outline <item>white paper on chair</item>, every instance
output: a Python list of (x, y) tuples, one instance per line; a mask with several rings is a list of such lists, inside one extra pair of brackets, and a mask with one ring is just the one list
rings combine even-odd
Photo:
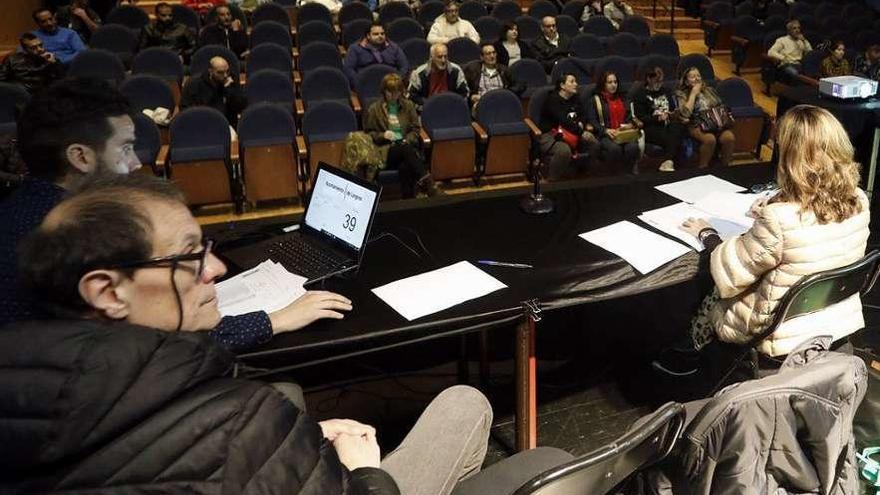
[(627, 221), (622, 221), (588, 232), (578, 235), (583, 239), (611, 252), (621, 257), (642, 274), (648, 273), (668, 262), (680, 257), (690, 251), (686, 246), (643, 228)]
[(676, 182), (655, 186), (656, 189), (672, 196), (684, 202), (693, 204), (709, 194), (717, 192), (726, 193), (733, 193), (745, 191), (745, 188), (711, 175), (704, 175)]
[(233, 316), (261, 310), (270, 313), (283, 308), (301, 296), (306, 292), (303, 286), (307, 279), (301, 276), (290, 273), (282, 265), (270, 260), (266, 260), (257, 266), (234, 277), (216, 285), (218, 304), (218, 308), (222, 316)]
[(684, 242), (698, 252), (704, 249), (702, 245), (697, 238), (681, 229), (682, 223), (688, 218), (702, 218), (709, 222), (711, 226), (717, 230), (723, 241), (741, 234), (750, 228), (751, 224), (747, 225), (740, 224), (708, 213), (684, 202), (680, 202), (669, 206), (643, 212), (638, 218), (651, 226)]
[(466, 261), (462, 261), (449, 266), (403, 279), (372, 289), (372, 292), (409, 321), (449, 308), (469, 300), (477, 298), (506, 287), (503, 283)]

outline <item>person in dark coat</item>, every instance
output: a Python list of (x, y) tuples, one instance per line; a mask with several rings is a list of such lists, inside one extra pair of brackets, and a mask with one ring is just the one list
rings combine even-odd
[(166, 47), (178, 54), (184, 64), (188, 64), (196, 44), (195, 35), (188, 26), (173, 19), (173, 11), (170, 4), (162, 2), (156, 5), (155, 10), (156, 18), (154, 22), (149, 24), (142, 29), (140, 40), (140, 50), (151, 47)]
[(97, 12), (91, 8), (89, 0), (74, 0), (68, 5), (59, 7), (56, 13), (57, 23), (61, 26), (72, 29), (80, 36), (84, 43), (88, 44), (93, 33), (101, 26), (102, 22), (101, 18)]
[(64, 73), (64, 67), (53, 54), (45, 50), (42, 40), (32, 33), (27, 32), (22, 34), (19, 39), (21, 50), (8, 56), (0, 66), (0, 82), (7, 82), (21, 85), (28, 93), (33, 93), (47, 86), (54, 81), (61, 78)]
[(247, 57), (249, 45), (249, 39), (246, 31), (240, 20), (233, 18), (230, 8), (224, 4), (215, 8), (217, 22), (203, 28), (199, 37), (199, 46), (214, 45), (218, 45), (223, 46), (231, 50), (239, 59), (243, 59)]
[(557, 61), (570, 55), (570, 40), (564, 35), (557, 32), (556, 21), (555, 17), (547, 16), (542, 19), (542, 35), (535, 40), (532, 45), (532, 49), (535, 54), (536, 59), (542, 64), (546, 72), (550, 74)]
[(662, 68), (657, 66), (649, 68), (646, 72), (644, 84), (637, 89), (633, 97), (634, 116), (641, 125), (644, 132), (646, 142), (659, 146), (663, 148), (663, 161), (659, 167), (659, 171), (675, 171), (674, 163), (685, 135), (686, 129), (675, 117), (676, 107), (676, 99), (673, 91), (663, 85), (664, 75)]
[(538, 125), (542, 133), (539, 139), (539, 144), (544, 160), (548, 163), (550, 180), (558, 180), (574, 175), (577, 171), (572, 165), (573, 158), (586, 149), (592, 158), (598, 154), (599, 144), (592, 127), (587, 121), (588, 111), (577, 96), (578, 82), (574, 74), (567, 73), (559, 75), (554, 82), (554, 90), (549, 93), (541, 108)]
[(630, 171), (634, 174), (638, 174), (638, 162), (641, 157), (641, 152), (637, 140), (625, 142), (618, 142), (619, 134), (623, 131), (631, 131), (636, 128), (628, 101), (620, 94), (617, 74), (611, 71), (607, 71), (599, 76), (594, 96), (590, 99), (589, 112), (589, 121), (599, 137), (601, 152), (605, 160), (610, 163), (623, 163), (623, 171)]
[(216, 109), (225, 115), (228, 121), (234, 128), (237, 124), (239, 115), (247, 105), (247, 100), (238, 82), (229, 72), (229, 64), (223, 57), (215, 56), (209, 62), (209, 67), (201, 76), (189, 80), (183, 91), (180, 104), (182, 109), (197, 106), (206, 106)]
[(497, 52), (495, 46), (490, 43), (482, 43), (481, 48), (481, 59), (469, 63), (464, 66), (463, 70), (470, 93), (469, 99), (472, 106), (476, 105), (482, 95), (494, 89), (508, 89), (520, 97), (525, 90), (525, 85), (515, 79), (506, 66), (497, 62)]
[(509, 67), (523, 58), (535, 59), (535, 55), (531, 47), (519, 38), (518, 28), (514, 22), (508, 22), (503, 24), (500, 33), (499, 38), (494, 44), (496, 51), (498, 63)]

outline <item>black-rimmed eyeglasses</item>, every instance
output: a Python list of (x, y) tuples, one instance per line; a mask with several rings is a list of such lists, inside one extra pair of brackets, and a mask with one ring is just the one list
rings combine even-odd
[(206, 238), (202, 240), (203, 250), (192, 253), (153, 258), (145, 260), (124, 263), (112, 266), (107, 268), (114, 269), (121, 269), (142, 268), (170, 266), (175, 269), (179, 263), (187, 261), (198, 261), (198, 265), (196, 273), (197, 278), (201, 278), (206, 267), (208, 258), (212, 251), (214, 243), (214, 239)]

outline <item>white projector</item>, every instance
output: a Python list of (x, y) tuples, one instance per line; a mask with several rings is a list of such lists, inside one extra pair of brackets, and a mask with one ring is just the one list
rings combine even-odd
[(837, 77), (822, 78), (819, 82), (819, 90), (820, 94), (842, 99), (867, 98), (876, 95), (878, 88), (878, 82), (873, 80), (855, 76), (841, 76)]

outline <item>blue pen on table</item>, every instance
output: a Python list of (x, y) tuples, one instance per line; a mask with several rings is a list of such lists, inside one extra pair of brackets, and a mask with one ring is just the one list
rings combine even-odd
[(507, 267), (511, 268), (530, 269), (534, 266), (528, 264), (518, 263), (503, 262), (490, 260), (478, 260), (477, 263), (479, 264), (493, 266)]

